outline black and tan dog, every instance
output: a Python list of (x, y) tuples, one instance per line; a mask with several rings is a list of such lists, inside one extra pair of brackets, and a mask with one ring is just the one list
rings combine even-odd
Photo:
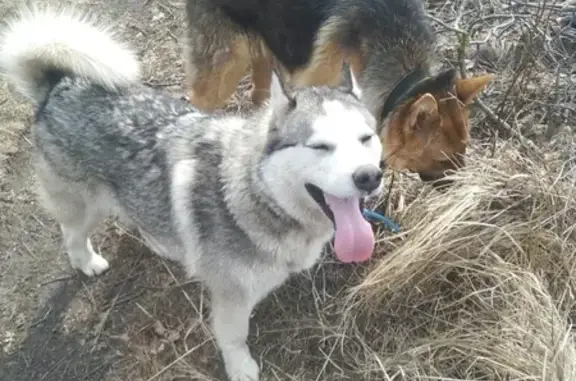
[(251, 66), (252, 72), (252, 101), (258, 105), (267, 99), (273, 63), (279, 68), (295, 87), (339, 83), (343, 61), (349, 62), (363, 91), (362, 98), (379, 122), (379, 134), (384, 146), (384, 159), (390, 168), (417, 172), (424, 181), (443, 179), (447, 170), (455, 170), (463, 164), (469, 135), (468, 107), (493, 77), (488, 75), (465, 79), (458, 78), (454, 69), (433, 74), (431, 70), (435, 40), (420, 0), (187, 0), (188, 34), (186, 54), (190, 102), (201, 109), (212, 110), (223, 105), (233, 93), (239, 81)]

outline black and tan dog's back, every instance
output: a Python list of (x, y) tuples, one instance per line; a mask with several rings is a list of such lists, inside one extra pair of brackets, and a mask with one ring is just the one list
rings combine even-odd
[(378, 119), (386, 164), (394, 169), (418, 172), (423, 180), (438, 180), (447, 172), (462, 165), (469, 135), (468, 106), (493, 77), (489, 75), (466, 79), (457, 78), (453, 70), (432, 74), (431, 69), (435, 44), (435, 37), (428, 23), (420, 0), (187, 0), (188, 34), (186, 59), (191, 103), (205, 110), (212, 110), (223, 105), (233, 93), (239, 81), (251, 66), (252, 72), (252, 99), (255, 105), (267, 100), (273, 62), (279, 67), (294, 86), (306, 86), (338, 83), (343, 61), (349, 62), (363, 89), (363, 100)]

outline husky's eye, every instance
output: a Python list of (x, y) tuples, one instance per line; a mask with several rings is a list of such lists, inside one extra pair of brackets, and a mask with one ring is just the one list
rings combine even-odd
[(374, 135), (365, 135), (360, 138), (360, 142), (363, 144), (365, 144), (369, 142), (370, 142), (370, 141)]
[(296, 145), (296, 144), (288, 142), (284, 142), (276, 139), (271, 141), (270, 141), (265, 150), (266, 154), (268, 155), (274, 152), (293, 147), (297, 146)]
[(309, 146), (308, 147), (315, 150), (330, 151), (334, 148), (330, 145), (325, 143), (319, 143), (317, 144), (313, 144)]
[(284, 143), (277, 146), (276, 150), (282, 150), (284, 149), (296, 147), (296, 144), (292, 143)]

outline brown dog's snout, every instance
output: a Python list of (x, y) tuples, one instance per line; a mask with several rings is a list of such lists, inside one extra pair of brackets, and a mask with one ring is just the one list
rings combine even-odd
[(455, 155), (449, 160), (443, 161), (439, 163), (438, 167), (442, 168), (431, 171), (426, 171), (418, 172), (419, 176), (423, 182), (432, 182), (432, 185), (436, 188), (444, 187), (451, 185), (454, 181), (451, 179), (445, 179), (449, 174), (453, 173), (465, 165), (465, 160), (463, 155)]
[(436, 189), (441, 189), (449, 186), (453, 184), (454, 180), (446, 178), (446, 173), (442, 172), (422, 172), (418, 173), (422, 181), (429, 183)]
[(419, 172), (418, 174), (421, 180), (425, 182), (434, 182), (439, 180), (445, 177), (446, 175), (443, 171), (440, 171), (436, 172)]
[(446, 178), (449, 174), (453, 174), (455, 172), (465, 164), (462, 158), (459, 158), (458, 161), (451, 161), (443, 162), (442, 169), (440, 170), (420, 172), (418, 173), (421, 180), (425, 182), (431, 183), (436, 188), (443, 188), (452, 185), (455, 181), (452, 179)]

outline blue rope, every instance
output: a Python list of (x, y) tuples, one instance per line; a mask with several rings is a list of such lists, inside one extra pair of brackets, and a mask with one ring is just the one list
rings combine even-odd
[(400, 226), (393, 221), (389, 218), (383, 215), (368, 209), (363, 209), (363, 214), (366, 219), (370, 221), (383, 223), (392, 233), (396, 233), (400, 232)]

